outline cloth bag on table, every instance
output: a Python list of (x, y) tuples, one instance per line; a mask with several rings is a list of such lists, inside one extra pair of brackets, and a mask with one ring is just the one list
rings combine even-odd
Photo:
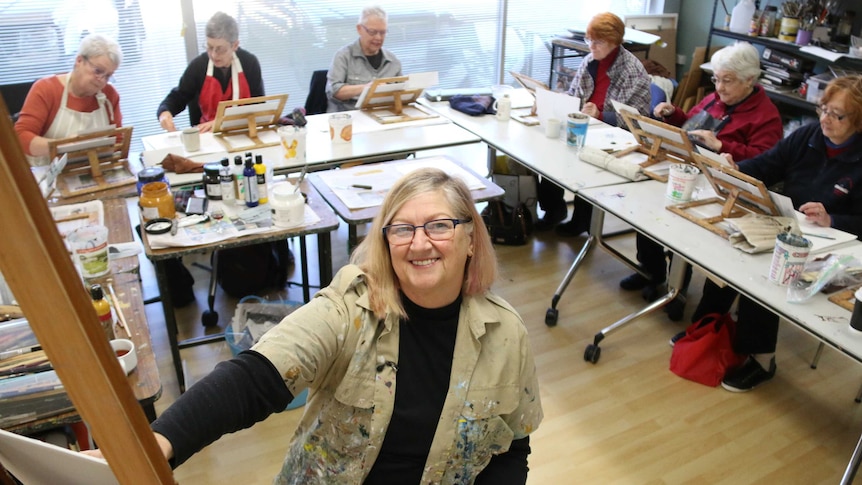
[(670, 364), (670, 369), (674, 374), (689, 380), (713, 387), (717, 386), (722, 380), (728, 371), (742, 364), (746, 357), (734, 352), (732, 346), (733, 336), (735, 332), (736, 324), (730, 314), (711, 313), (706, 315), (686, 329), (686, 335), (674, 344)]

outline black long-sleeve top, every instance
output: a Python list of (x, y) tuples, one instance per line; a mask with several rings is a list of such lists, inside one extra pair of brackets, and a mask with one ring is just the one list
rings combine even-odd
[[(160, 104), (157, 110), (157, 118), (163, 111), (168, 111), (174, 116), (182, 112), (190, 102), (197, 103), (197, 98), (201, 91), (206, 77), (207, 67), (209, 61), (207, 53), (203, 53), (192, 60), (180, 78), (178, 86), (174, 87)], [(235, 53), (240, 62), (249, 86), (251, 97), (265, 96), (260, 64), (256, 56), (239, 47)], [(225, 69), (214, 68), (213, 76), (220, 82), (222, 90), (226, 89), (231, 78), (231, 68)], [(191, 124), (196, 125), (200, 123), (200, 108), (196, 106), (191, 110)]]

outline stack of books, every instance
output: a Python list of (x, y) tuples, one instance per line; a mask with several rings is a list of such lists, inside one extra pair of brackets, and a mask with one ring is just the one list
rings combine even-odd
[(813, 69), (814, 65), (813, 61), (798, 58), (789, 54), (766, 48), (763, 52), (761, 59), (762, 74), (760, 80), (761, 85), (766, 89), (773, 92), (788, 93), (794, 91), (804, 81), (807, 74)]

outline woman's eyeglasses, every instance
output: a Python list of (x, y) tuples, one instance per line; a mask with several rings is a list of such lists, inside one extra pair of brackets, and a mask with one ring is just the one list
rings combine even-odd
[(588, 47), (594, 45), (598, 47), (599, 47), (606, 44), (606, 40), (598, 39), (584, 38), (584, 41)]
[(473, 221), (470, 219), (455, 219), (448, 218), (444, 219), (438, 219), (429, 221), (422, 225), (402, 224), (394, 224), (383, 227), (383, 233), (389, 243), (393, 245), (403, 245), (411, 243), (414, 237), (416, 229), (423, 228), (427, 237), (432, 240), (437, 241), (449, 240), (453, 238), (455, 229), (458, 224), (465, 224)]
[(711, 76), (710, 81), (715, 85), (721, 84), (726, 85), (731, 85), (736, 83), (739, 82), (739, 79), (733, 78), (720, 78), (715, 76)]
[(840, 115), (833, 111), (828, 110), (825, 106), (818, 106), (816, 109), (817, 116), (822, 118), (825, 114), (826, 117), (839, 122), (845, 119), (846, 115)]
[(103, 81), (107, 81), (113, 76), (114, 72), (106, 70), (103, 68), (96, 65), (92, 62), (86, 57), (83, 57), (84, 61), (86, 62), (90, 69), (94, 77), (98, 79)]
[(221, 56), (225, 54), (230, 51), (231, 47), (230, 45), (211, 46), (207, 44), (203, 48), (209, 53), (217, 56)]

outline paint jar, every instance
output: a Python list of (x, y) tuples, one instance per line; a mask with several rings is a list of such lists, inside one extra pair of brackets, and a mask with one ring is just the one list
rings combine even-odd
[(176, 212), (174, 201), (166, 183), (162, 182), (152, 182), (143, 186), (141, 195), (139, 199), (139, 206), (141, 211), (141, 215), (144, 222), (157, 218), (161, 218), (174, 219)]
[(209, 163), (204, 165), (204, 169), (203, 182), (207, 199), (214, 200), (223, 200), (220, 176), (221, 165), (218, 163)]
[(142, 187), (146, 184), (152, 182), (164, 182), (170, 187), (169, 181), (166, 177), (164, 169), (160, 167), (147, 167), (138, 172), (137, 177), (136, 190), (139, 197), (141, 195)]

